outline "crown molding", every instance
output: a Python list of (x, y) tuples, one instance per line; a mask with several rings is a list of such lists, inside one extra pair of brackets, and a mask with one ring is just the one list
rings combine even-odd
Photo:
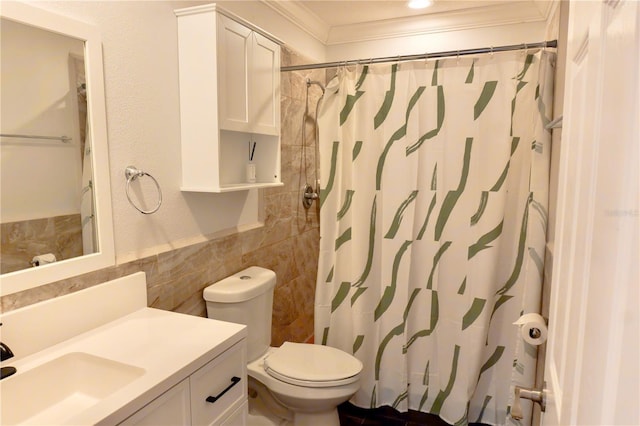
[(424, 15), (419, 16), (350, 25), (332, 27), (326, 45), (332, 45), (420, 35), (443, 32), (463, 30), (514, 24), (545, 21), (546, 19), (532, 2), (519, 2), (505, 4)]
[(334, 45), (409, 36), (522, 23), (546, 21), (553, 10), (553, 5), (557, 0), (548, 1), (543, 0), (520, 1), (482, 7), (478, 7), (414, 16), (331, 27), (310, 10), (301, 1), (273, 0), (260, 0), (266, 5), (325, 45)]
[(330, 26), (300, 2), (296, 1), (278, 0), (259, 0), (264, 4), (272, 9), (314, 38), (324, 44), (326, 44), (330, 30)]
[(557, 6), (558, 6), (561, 0), (533, 0), (544, 19), (548, 20)]

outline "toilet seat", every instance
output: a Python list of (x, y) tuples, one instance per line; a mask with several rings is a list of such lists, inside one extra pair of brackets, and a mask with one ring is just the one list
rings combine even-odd
[(270, 376), (287, 383), (299, 386), (320, 388), (346, 385), (357, 381), (362, 368), (362, 363), (354, 357), (338, 349), (321, 345), (285, 342), (282, 346), (269, 354), (264, 360), (264, 369)]

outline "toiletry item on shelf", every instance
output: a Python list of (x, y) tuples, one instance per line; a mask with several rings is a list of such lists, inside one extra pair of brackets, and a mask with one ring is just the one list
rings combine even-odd
[(249, 183), (256, 183), (256, 166), (253, 161), (256, 145), (254, 141), (252, 146), (250, 141), (249, 144), (249, 161), (246, 166), (246, 181)]

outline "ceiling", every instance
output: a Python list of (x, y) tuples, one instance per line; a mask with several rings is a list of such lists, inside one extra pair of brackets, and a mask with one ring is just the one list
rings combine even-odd
[(495, 0), (491, 1), (477, 0), (434, 0), (434, 4), (426, 9), (414, 10), (407, 7), (407, 0), (261, 0), (266, 4), (314, 37), (326, 45), (336, 44), (426, 33), (528, 22), (544, 21), (548, 18), (553, 0)]

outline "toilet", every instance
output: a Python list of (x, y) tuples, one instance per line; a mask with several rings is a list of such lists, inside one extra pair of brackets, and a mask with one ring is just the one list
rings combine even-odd
[(286, 342), (278, 348), (270, 347), (272, 307), (276, 276), (273, 271), (259, 267), (251, 267), (207, 287), (203, 294), (206, 303), (208, 317), (219, 320), (245, 324), (248, 332), (247, 344), (249, 387), (251, 393), (255, 392), (262, 406), (266, 406), (269, 413), (268, 417), (276, 420), (266, 424), (286, 424), (291, 421), (296, 426), (339, 425), (337, 406), (346, 401), (359, 389), (362, 363), (352, 355), (335, 348), (314, 344)]

